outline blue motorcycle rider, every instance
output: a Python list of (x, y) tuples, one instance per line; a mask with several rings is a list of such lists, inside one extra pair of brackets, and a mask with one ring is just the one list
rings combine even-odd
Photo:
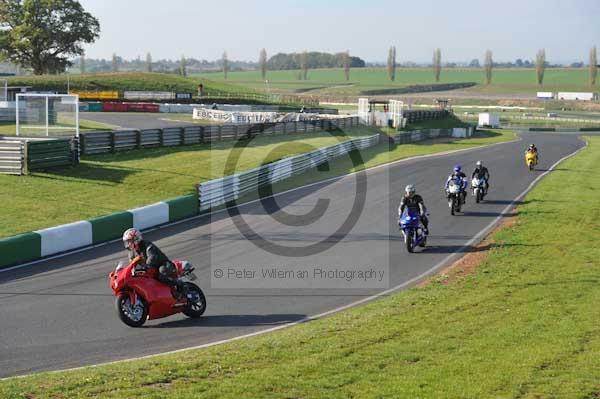
[(416, 190), (414, 185), (410, 184), (405, 187), (405, 193), (401, 201), (400, 205), (398, 209), (398, 214), (399, 218), (404, 214), (405, 209), (411, 209), (419, 213), (421, 222), (424, 228), (424, 234), (427, 235), (429, 234), (428, 226), (429, 222), (426, 213), (426, 208), (423, 199), (420, 195), (416, 194)]
[(459, 186), (463, 205), (466, 201), (468, 183), (466, 178), (466, 174), (462, 170), (461, 165), (454, 165), (453, 172), (448, 178), (445, 185), (445, 190), (447, 194), (450, 182), (453, 181)]

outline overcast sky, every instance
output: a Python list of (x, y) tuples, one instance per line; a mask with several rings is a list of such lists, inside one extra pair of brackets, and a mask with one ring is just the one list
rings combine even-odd
[(382, 61), (386, 59), (389, 46), (396, 45), (398, 61), (430, 62), (434, 48), (441, 47), (444, 61), (466, 61), (476, 58), (482, 59), (486, 49), (492, 49), (495, 61), (512, 61), (518, 58), (533, 59), (538, 48), (545, 48), (549, 62), (587, 61), (589, 48), (600, 43), (600, 0), (510, 0), (494, 1), (456, 0), (450, 1), (416, 0), (330, 0), (326, 1), (258, 0), (252, 2), (237, 0), (220, 1), (166, 0), (80, 0), (84, 7), (101, 21), (101, 36), (97, 42), (86, 47), (87, 58), (110, 58), (113, 52), (124, 58), (143, 57), (150, 50), (154, 59), (165, 58), (177, 59), (183, 56), (211, 60), (220, 58), (224, 50), (232, 60), (257, 60), (260, 48), (265, 47), (269, 54), (307, 50), (334, 52), (349, 50), (353, 54), (369, 61)]

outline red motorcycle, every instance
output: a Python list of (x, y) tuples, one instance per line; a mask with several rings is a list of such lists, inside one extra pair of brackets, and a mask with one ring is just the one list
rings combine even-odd
[(206, 301), (204, 293), (197, 285), (191, 282), (196, 279), (193, 266), (189, 262), (176, 260), (172, 262), (176, 269), (176, 274), (178, 278), (186, 277), (189, 281), (184, 282), (187, 289), (186, 296), (176, 299), (173, 294), (177, 294), (173, 288), (157, 280), (158, 271), (154, 268), (143, 270), (135, 269), (142, 259), (139, 255), (129, 263), (120, 262), (114, 272), (109, 273), (109, 284), (116, 298), (116, 309), (120, 319), (126, 324), (132, 327), (140, 327), (149, 319), (157, 319), (169, 316), (180, 312), (191, 318), (198, 318), (206, 311)]

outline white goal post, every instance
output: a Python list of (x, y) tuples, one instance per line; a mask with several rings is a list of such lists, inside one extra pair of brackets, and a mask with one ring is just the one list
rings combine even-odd
[(57, 136), (73, 135), (79, 137), (79, 95), (61, 94), (30, 93), (16, 94), (16, 135), (20, 136), (24, 134), (29, 135), (34, 135)]

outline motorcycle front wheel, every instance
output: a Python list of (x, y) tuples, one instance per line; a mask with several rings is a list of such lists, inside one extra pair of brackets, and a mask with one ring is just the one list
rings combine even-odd
[(120, 295), (116, 298), (115, 303), (116, 309), (119, 316), (120, 320), (130, 327), (140, 327), (146, 322), (148, 315), (148, 307), (144, 300), (140, 298), (139, 304), (131, 304), (129, 293), (120, 293)]
[(412, 253), (414, 249), (413, 245), (413, 241), (412, 232), (409, 234), (407, 234), (405, 242), (406, 244), (406, 248), (409, 253)]
[(204, 294), (202, 290), (195, 284), (190, 282), (185, 283), (188, 295), (192, 294), (191, 295), (195, 297), (195, 301), (190, 301), (182, 313), (191, 318), (197, 318), (201, 317), (204, 313), (206, 309), (206, 299)]

